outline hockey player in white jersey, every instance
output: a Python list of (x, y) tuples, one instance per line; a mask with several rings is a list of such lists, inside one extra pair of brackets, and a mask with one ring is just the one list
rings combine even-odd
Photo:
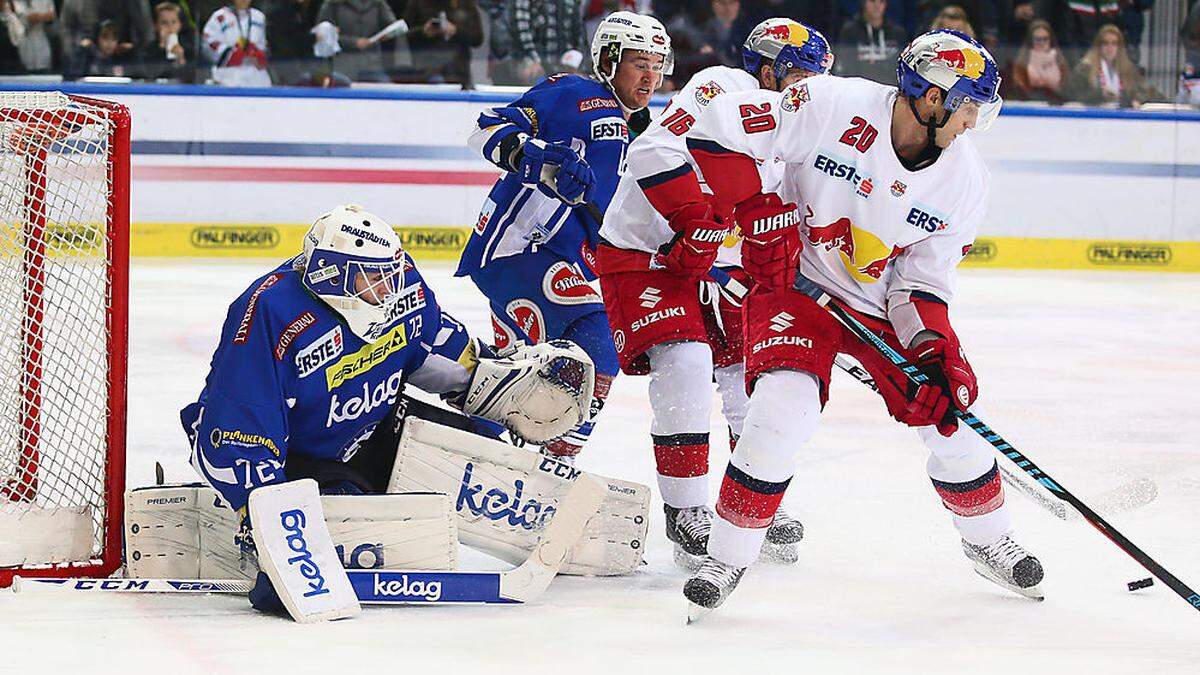
[[(703, 201), (702, 189), (685, 143), (685, 134), (717, 96), (730, 92), (761, 90), (776, 92), (807, 77), (828, 72), (833, 60), (827, 40), (816, 30), (790, 19), (772, 18), (753, 28), (743, 47), (743, 69), (717, 66), (700, 71), (674, 96), (660, 117), (629, 146), (627, 164), (602, 227), (598, 258), (602, 289), (621, 368), (628, 374), (650, 374), (651, 432), (668, 537), (676, 546), (676, 560), (686, 565), (697, 564), (705, 549), (712, 520), (707, 483), (711, 387), (715, 374), (733, 447), (740, 436), (747, 402), (742, 361), (742, 302), (706, 278), (714, 262), (737, 280), (751, 283), (740, 268), (739, 242), (730, 222)], [(780, 511), (768, 531), (764, 558), (792, 562), (804, 528)], [(714, 214), (722, 222), (718, 227), (707, 225)]]
[[(815, 77), (776, 93), (756, 91), (718, 97), (688, 135), (687, 144), (710, 188), (729, 207), (743, 234), (742, 264), (757, 282), (745, 306), (746, 371), (751, 395), (743, 436), (726, 470), (704, 564), (683, 588), (690, 602), (707, 609), (721, 604), (755, 558), (790, 479), (798, 453), (806, 450), (827, 395), (832, 362), (839, 351), (855, 357), (874, 377), (891, 416), (916, 429), (930, 451), (927, 472), (961, 536), (964, 552), (983, 576), (1025, 596), (1040, 597), (1041, 563), (1011, 538), (1011, 520), (991, 445), (955, 420), (954, 409), (966, 410), (977, 398), (977, 382), (949, 320), (948, 307), (955, 294), (955, 268), (971, 246), (985, 213), (989, 174), (965, 131), (986, 129), (1000, 109), (999, 77), (994, 59), (977, 41), (955, 31), (936, 31), (917, 37), (899, 57), (897, 89), (858, 78)], [(857, 339), (801, 289), (811, 282), (831, 296), (932, 378), (929, 384), (911, 387), (902, 372)], [(785, 176), (775, 192), (760, 181), (757, 163), (781, 163)]]

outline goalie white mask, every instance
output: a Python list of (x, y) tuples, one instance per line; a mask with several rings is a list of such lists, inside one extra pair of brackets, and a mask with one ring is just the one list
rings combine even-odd
[(352, 332), (367, 342), (374, 342), (395, 322), (397, 305), (404, 280), (405, 255), (398, 235), (385, 221), (355, 205), (342, 205), (319, 217), (304, 238), (303, 284), (344, 318)]

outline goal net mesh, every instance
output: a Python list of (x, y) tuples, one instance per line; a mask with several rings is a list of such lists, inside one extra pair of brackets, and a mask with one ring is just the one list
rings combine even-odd
[[(109, 161), (114, 131), (110, 110), (55, 93), (0, 92), (0, 299), (0, 509), (9, 516), (62, 511), (77, 514), (76, 521), (91, 519), (90, 550), (64, 545), (49, 553), (34, 546), (21, 551), (22, 542), (0, 541), (0, 566), (86, 562), (99, 556), (105, 543), (105, 527), (121, 527), (120, 523), (106, 523), (105, 486), (108, 454), (110, 303), (112, 167)], [(25, 516), (26, 531), (40, 521)], [(41, 533), (24, 532), (32, 540)]]

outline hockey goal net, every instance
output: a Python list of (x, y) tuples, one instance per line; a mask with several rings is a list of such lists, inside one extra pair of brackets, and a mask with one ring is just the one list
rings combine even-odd
[(13, 576), (108, 576), (120, 566), (121, 556), (125, 430), (130, 119), (126, 108), (114, 103), (52, 92), (0, 92), (0, 587), (10, 585)]

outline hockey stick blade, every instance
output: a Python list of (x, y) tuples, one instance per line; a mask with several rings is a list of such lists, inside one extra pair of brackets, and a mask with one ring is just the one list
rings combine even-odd
[[(1049, 490), (1052, 495), (1072, 506), (1085, 520), (1177, 594), (1196, 610), (1200, 612), (1200, 595), (1168, 571), (1038, 466), (1029, 458), (1010, 444), (971, 412), (956, 409), (955, 413), (961, 423), (965, 424), (1012, 461), (1028, 475)], [(811, 298), (833, 315), (836, 320), (856, 337), (886, 358), (915, 383), (922, 384), (928, 382), (928, 377), (896, 350), (875, 334), (835, 301), (833, 297), (797, 271), (793, 288)]]
[[(591, 475), (581, 474), (571, 485), (528, 559), (514, 570), (500, 572), (439, 571), (417, 570), (346, 570), (359, 601), (364, 604), (518, 604), (530, 602), (542, 594), (559, 571), (569, 551), (580, 538), (589, 520), (598, 510), (607, 490), (607, 485)], [(28, 578), (16, 577), (13, 586), (14, 592), (62, 591), (128, 593), (248, 593), (253, 586), (252, 582), (243, 580), (44, 578)]]

